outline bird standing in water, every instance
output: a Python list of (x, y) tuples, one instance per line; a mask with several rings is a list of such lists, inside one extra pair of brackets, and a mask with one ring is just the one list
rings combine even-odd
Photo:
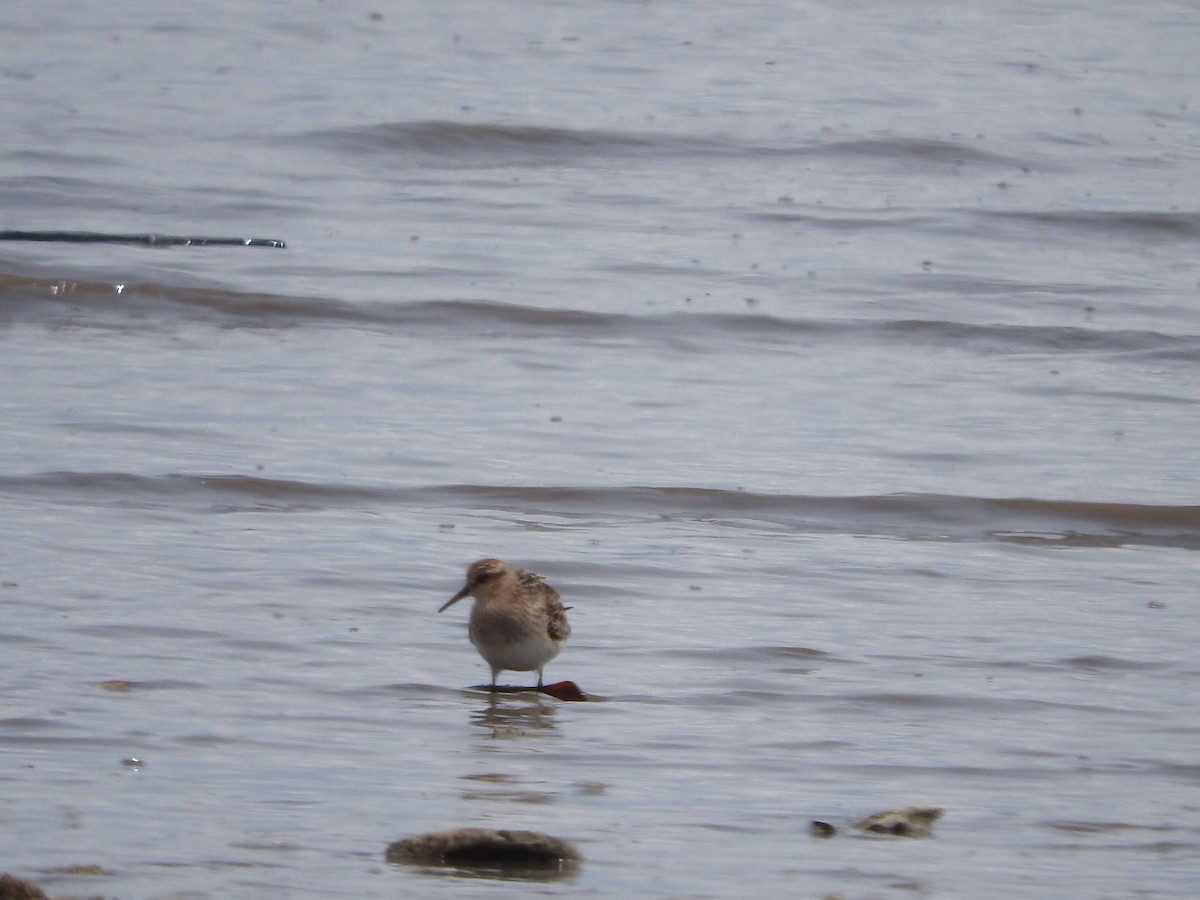
[(469, 619), (469, 638), (491, 669), (493, 689), (501, 671), (538, 671), (538, 688), (543, 688), (543, 667), (559, 653), (570, 634), (570, 628), (558, 593), (539, 575), (513, 567), (498, 559), (482, 559), (468, 567), (465, 586), (439, 609), (439, 613), (470, 594), (475, 600)]

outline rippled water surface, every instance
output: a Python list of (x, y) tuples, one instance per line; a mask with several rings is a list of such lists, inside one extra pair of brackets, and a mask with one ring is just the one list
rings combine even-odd
[[(1188, 4), (691, 3), (291, 4), (286, 10), (229, 3), (20, 3), (0, 10), (0, 229), (275, 238), (287, 249), (0, 241), (0, 611), (0, 867), (67, 898), (480, 896), (1193, 898), (1200, 866), (1200, 612), (1200, 315), (1200, 119), (1193, 110), (1200, 31)], [(546, 678), (576, 681), (596, 702), (476, 690), (489, 672), (466, 640), (465, 605), (437, 614), (473, 559), (495, 555), (544, 574), (571, 607), (572, 639)], [(576, 842), (580, 868), (541, 880), (387, 864), (387, 843), (420, 832), (471, 825), (544, 831)], [(848, 826), (868, 814), (913, 804), (946, 810), (928, 839), (864, 836)], [(836, 824), (837, 838), (812, 837), (811, 820)]]

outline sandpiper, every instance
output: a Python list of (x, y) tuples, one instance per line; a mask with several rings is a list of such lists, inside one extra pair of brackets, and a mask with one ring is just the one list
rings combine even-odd
[(476, 599), (469, 619), (469, 638), (491, 669), (493, 689), (500, 671), (538, 671), (538, 688), (543, 687), (543, 667), (558, 654), (571, 632), (559, 594), (539, 575), (513, 567), (498, 559), (482, 559), (468, 567), (465, 586), (439, 609), (439, 613), (470, 594)]

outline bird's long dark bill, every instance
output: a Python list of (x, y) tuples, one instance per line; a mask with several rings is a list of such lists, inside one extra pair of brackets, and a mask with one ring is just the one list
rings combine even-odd
[(468, 595), (470, 591), (469, 586), (463, 586), (465, 587), (439, 608), (438, 613), (442, 612), (454, 604)]

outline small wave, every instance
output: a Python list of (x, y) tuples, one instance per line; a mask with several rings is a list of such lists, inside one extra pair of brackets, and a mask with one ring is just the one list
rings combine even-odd
[(1007, 168), (1029, 168), (1028, 164), (1017, 158), (984, 150), (961, 142), (900, 136), (881, 136), (872, 138), (827, 142), (819, 144), (811, 151), (827, 157), (841, 157), (852, 156), (886, 160), (904, 164), (908, 168), (917, 165), (942, 169), (962, 167), (968, 163)]
[(714, 150), (717, 145), (684, 137), (611, 131), (569, 129), (530, 125), (511, 125), (441, 121), (412, 121), (322, 130), (296, 135), (293, 139), (339, 152), (375, 157), (387, 155), (439, 167), (558, 164), (587, 158), (632, 154), (671, 154)]
[(1009, 169), (1029, 169), (1027, 162), (960, 142), (889, 135), (850, 140), (754, 141), (726, 135), (703, 136), (660, 132), (574, 129), (519, 124), (473, 123), (434, 120), (399, 122), (304, 132), (286, 139), (324, 147), (332, 151), (374, 157), (385, 156), (442, 168), (517, 165), (526, 166), (578, 163), (591, 158), (633, 157), (730, 158), (788, 158), (883, 161), (893, 167), (954, 170), (970, 164)]
[(1147, 831), (1152, 832), (1173, 832), (1179, 830), (1175, 826), (1164, 824), (1145, 824), (1111, 821), (1067, 820), (1053, 820), (1043, 823), (1046, 827), (1060, 831), (1078, 834), (1093, 835), (1100, 835), (1125, 832)]
[(900, 229), (910, 232), (921, 230), (931, 230), (941, 217), (926, 213), (919, 213), (909, 210), (872, 209), (865, 211), (855, 211), (816, 207), (796, 210), (784, 208), (752, 211), (745, 214), (747, 220), (784, 225), (790, 224), (808, 226), (824, 231), (853, 233), (881, 229)]
[(152, 508), (190, 503), (218, 513), (233, 509), (286, 510), (355, 506), (367, 501), (386, 502), (393, 492), (387, 489), (375, 489), (350, 485), (333, 485), (236, 475), (213, 476), (176, 474), (157, 476), (148, 476), (116, 472), (97, 472), (93, 473), (62, 471), (20, 476), (0, 476), (0, 493), (17, 495), (35, 493), (61, 499), (89, 499), (119, 506)]
[(1098, 210), (1043, 211), (980, 211), (973, 213), (994, 222), (1015, 225), (1027, 233), (1030, 228), (1061, 231), (1102, 232), (1110, 234), (1121, 234), (1145, 240), (1161, 240), (1166, 237), (1193, 242), (1200, 234), (1200, 213), (1181, 213), (1177, 212)]
[[(66, 176), (21, 176), (0, 179), (6, 205), (19, 209), (29, 207), (45, 210), (65, 209), (74, 213), (79, 209), (80, 198), (92, 195), (97, 189), (96, 181)], [(79, 161), (72, 161), (65, 168), (73, 168), (79, 165)], [(86, 166), (95, 165), (98, 161), (85, 159)]]
[(1062, 664), (1070, 668), (1086, 671), (1124, 671), (1157, 670), (1165, 667), (1166, 663), (1160, 660), (1135, 660), (1102, 655), (1086, 655), (1063, 660)]
[(676, 523), (692, 521), (718, 527), (740, 528), (765, 526), (804, 533), (833, 533), (915, 540), (1033, 543), (1055, 547), (1147, 545), (1200, 549), (1200, 506), (1171, 506), (1023, 498), (990, 498), (918, 493), (857, 496), (825, 496), (757, 493), (706, 488), (636, 486), (602, 487), (533, 487), (471, 484), (404, 487), (384, 485), (324, 484), (246, 476), (165, 475), (147, 476), (119, 473), (54, 472), (23, 476), (0, 476), (0, 493), (14, 495), (36, 494), (76, 503), (82, 498), (115, 505), (156, 507), (188, 504), (200, 511), (216, 513), (400, 506), (409, 509), (490, 511), (534, 517), (548, 515), (567, 520)]
[(410, 335), (424, 331), (432, 335), (485, 334), (493, 338), (541, 340), (554, 333), (566, 338), (636, 338), (652, 342), (669, 341), (679, 347), (689, 344), (705, 352), (734, 338), (757, 346), (780, 347), (820, 340), (962, 349), (985, 355), (1039, 353), (1147, 353), (1186, 358), (1200, 356), (1200, 336), (1089, 327), (979, 324), (933, 320), (816, 320), (747, 313), (710, 313), (691, 310), (654, 314), (608, 313), (574, 309), (537, 307), (472, 300), (434, 300), (405, 303), (354, 303), (322, 297), (303, 297), (154, 284), (115, 285), (97, 282), (67, 282), (0, 274), (0, 324), (34, 320), (58, 326), (116, 325), (136, 329), (167, 327), (172, 321), (249, 328), (346, 327)]
[(139, 638), (150, 639), (195, 640), (205, 641), (223, 639), (224, 635), (220, 632), (215, 631), (174, 626), (164, 626), (146, 625), (125, 622), (118, 624), (97, 624), (68, 626), (67, 630), (80, 634), (103, 638), (107, 637), (135, 643)]

